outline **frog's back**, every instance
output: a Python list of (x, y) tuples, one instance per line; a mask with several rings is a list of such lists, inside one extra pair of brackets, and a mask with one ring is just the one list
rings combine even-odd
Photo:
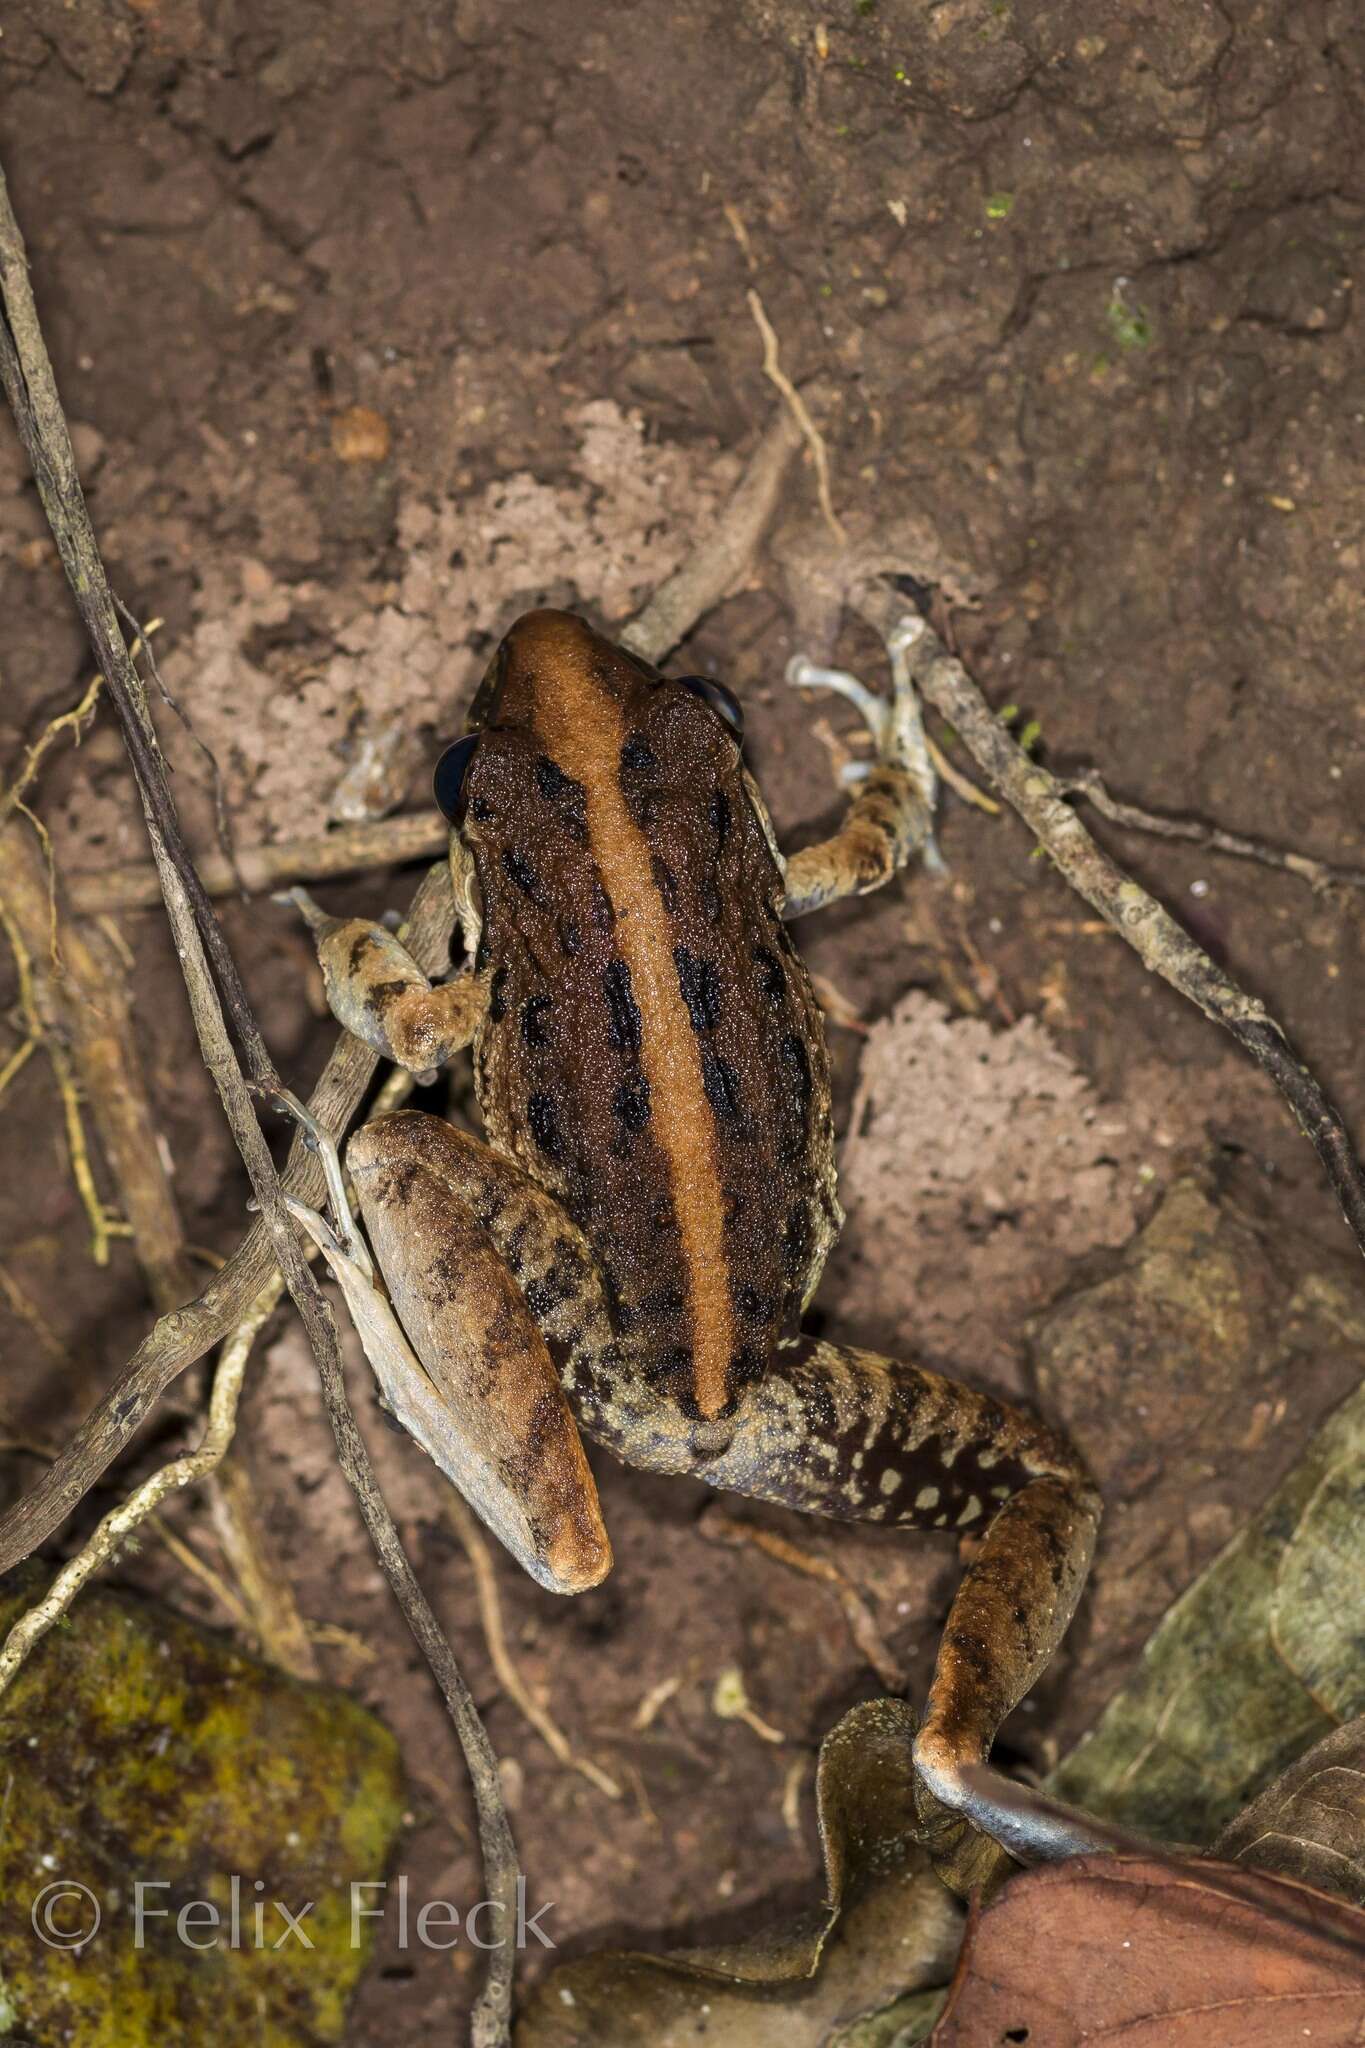
[(663, 1397), (690, 1415), (719, 1416), (760, 1372), (774, 1342), (794, 1325), (838, 1226), (823, 1026), (805, 972), (780, 918), (781, 875), (747, 789), (735, 738), (707, 705), (614, 647), (568, 614), (532, 613), (507, 635), (481, 700), (487, 727), (468, 772), (465, 828), (483, 892), (490, 1004), (475, 1052), (478, 1090), (489, 1137), (558, 1197), (589, 1238), (606, 1279), (619, 1330)]

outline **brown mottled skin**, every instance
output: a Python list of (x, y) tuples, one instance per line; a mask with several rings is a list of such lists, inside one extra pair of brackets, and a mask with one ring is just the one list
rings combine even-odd
[(819, 1011), (804, 967), (780, 918), (784, 879), (747, 791), (737, 738), (704, 702), (551, 614), (516, 630), (504, 647), (495, 726), (467, 771), (464, 831), (482, 890), (490, 1001), (475, 1043), (476, 1087), (490, 1142), (560, 1201), (587, 1236), (620, 1334), (627, 1338), (656, 1399), (687, 1417), (729, 1415), (781, 1336), (792, 1334), (842, 1219), (835, 1200), (828, 1064)]
[(465, 775), (451, 874), (474, 966), (436, 990), (380, 928), (314, 916), (332, 1007), (382, 1050), (414, 1067), (432, 1067), (471, 1040), (487, 1145), (410, 1110), (371, 1123), (347, 1156), (392, 1301), (427, 1371), (457, 1405), (509, 1488), (525, 1487), (529, 1537), (517, 1555), (541, 1582), (574, 1591), (603, 1576), (611, 1557), (576, 1424), (627, 1460), (821, 1515), (984, 1532), (950, 1614), (916, 1757), (929, 1784), (953, 1801), (957, 1767), (985, 1757), (997, 1725), (1046, 1664), (1070, 1617), (1089, 1563), (1099, 1499), (1071, 1448), (1023, 1413), (919, 1368), (799, 1335), (799, 1319), (840, 1225), (821, 1014), (783, 917), (880, 884), (903, 863), (927, 821), (923, 792), (892, 734), (834, 838), (783, 863), (735, 733), (710, 704), (560, 612), (536, 612), (504, 639), (470, 713), (479, 738)]

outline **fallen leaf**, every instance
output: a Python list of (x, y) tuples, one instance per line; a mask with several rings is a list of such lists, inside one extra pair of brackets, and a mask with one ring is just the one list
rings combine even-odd
[[(905, 1703), (884, 1699), (856, 1707), (843, 1717), (822, 1746), (815, 1787), (825, 1865), (825, 1904), (773, 1926), (749, 1941), (658, 1956), (627, 1952), (600, 1954), (562, 1965), (533, 1991), (515, 2034), (516, 2048), (682, 2048), (704, 2036), (708, 2048), (829, 2048), (844, 2039), (869, 2048), (891, 2036), (857, 2027), (866, 2018), (947, 1980), (962, 1929), (959, 1909), (930, 1872), (911, 1836), (915, 1825), (910, 1748), (916, 1721)], [(897, 2016), (898, 2039), (922, 2038), (905, 2032), (908, 2007)], [(933, 2008), (920, 2008), (926, 2025)]]
[(1015, 1877), (970, 1922), (947, 2008), (931, 2037), (932, 2048), (998, 2048), (998, 2044), (1027, 2043), (1033, 2048), (1075, 2048), (1110, 2040), (1127, 2048), (1281, 2048), (1308, 2041), (1312, 2048), (1359, 2048), (1365, 2019), (1365, 1914), (1301, 1885), (1219, 1862), (1102, 1856), (1043, 1866)]
[(1047, 1789), (1060, 1799), (1145, 1834), (1180, 1843), (1207, 1843), (1265, 1786), (1340, 1720), (1365, 1712), (1365, 1658), (1361, 1654), (1360, 1586), (1365, 1583), (1365, 1514), (1360, 1511), (1365, 1469), (1365, 1392), (1364, 1386), (1336, 1408), (1263, 1509), (1168, 1612), (1145, 1645), (1137, 1671), (1080, 1745), (1047, 1780)]
[(1306, 1883), (1365, 1907), (1365, 1719), (1365, 1715), (1332, 1732), (1308, 1751), (1225, 1828), (1213, 1846), (1215, 1855)]

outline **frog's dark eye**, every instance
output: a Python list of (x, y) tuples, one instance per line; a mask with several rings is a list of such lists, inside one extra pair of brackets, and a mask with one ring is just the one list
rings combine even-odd
[(463, 789), (469, 764), (477, 748), (480, 736), (477, 732), (462, 738), (449, 746), (440, 757), (433, 775), (433, 791), (435, 801), (449, 823), (456, 824), (462, 820), (464, 809)]
[(743, 711), (737, 699), (725, 686), (708, 677), (693, 675), (679, 678), (680, 685), (705, 702), (735, 733), (742, 741), (744, 729)]

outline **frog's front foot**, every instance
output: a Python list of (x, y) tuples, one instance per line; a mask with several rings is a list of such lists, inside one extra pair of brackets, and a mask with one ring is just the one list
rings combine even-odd
[(423, 1079), (431, 1077), (472, 1039), (488, 1002), (485, 978), (466, 970), (449, 981), (434, 986), (404, 946), (384, 924), (360, 919), (341, 919), (328, 915), (304, 888), (296, 887), (276, 894), (274, 901), (293, 905), (306, 920), (316, 945), (329, 1007), (340, 1023), (379, 1053)]

